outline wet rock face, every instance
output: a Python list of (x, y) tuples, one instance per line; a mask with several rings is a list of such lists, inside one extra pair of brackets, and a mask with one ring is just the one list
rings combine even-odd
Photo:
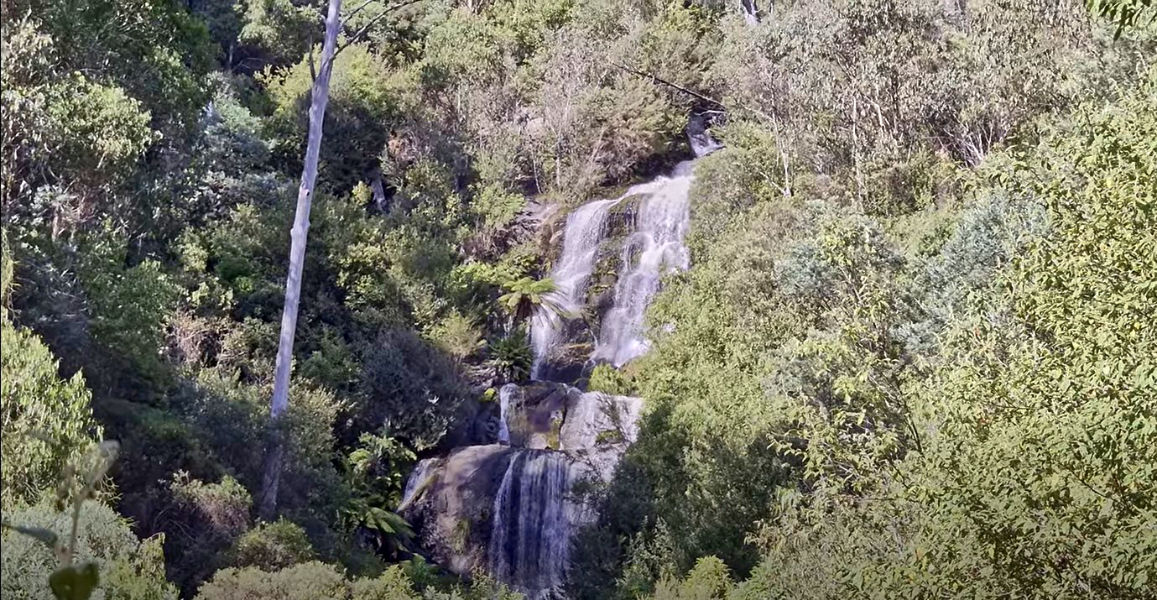
[(403, 501), (403, 513), (419, 533), (420, 544), (432, 560), (459, 574), (467, 575), (487, 564), (485, 550), (489, 542), (491, 513), (493, 501), (508, 465), (516, 452), (511, 447), (495, 444), (460, 447), (426, 469), (416, 469), (407, 487), (414, 487), (408, 506)]
[(637, 435), (641, 399), (584, 392), (563, 384), (539, 383), (521, 387), (504, 387), (507, 444), (494, 443), (456, 448), (443, 458), (426, 459), (418, 465), (408, 483), (402, 513), (419, 531), (421, 544), (430, 558), (459, 574), (468, 575), (480, 568), (534, 598), (549, 598), (559, 593), (565, 577), (572, 534), (595, 517), (588, 501), (576, 492), (578, 482), (597, 484), (609, 481), (621, 456)]

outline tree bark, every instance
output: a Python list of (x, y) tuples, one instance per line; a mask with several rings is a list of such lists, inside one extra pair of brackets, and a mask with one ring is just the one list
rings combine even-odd
[(287, 409), (294, 340), (297, 320), (302, 276), (313, 193), (316, 180), (324, 117), (328, 101), (329, 85), (340, 26), (341, 0), (329, 0), (320, 72), (313, 83), (309, 119), (309, 131), (303, 171), (297, 201), (295, 218), (291, 233), (291, 247), (285, 299), (276, 364), (270, 418), (271, 438), (265, 461), (259, 513), (263, 519), (271, 520), (276, 513), (277, 497), (284, 456), (284, 440), (282, 418)]

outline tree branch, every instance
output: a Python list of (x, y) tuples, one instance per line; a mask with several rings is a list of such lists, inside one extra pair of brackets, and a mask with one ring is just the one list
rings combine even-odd
[(709, 103), (724, 107), (723, 103), (719, 101), (689, 89), (679, 85), (660, 78), (652, 74), (647, 74), (613, 61), (610, 64), (622, 70), (640, 77), (650, 79), (655, 82), (662, 84)]
[(377, 0), (366, 0), (362, 4), (355, 8), (342, 18), (346, 21), (355, 16), (360, 12), (367, 7)]
[[(727, 107), (720, 101), (685, 87), (660, 78), (657, 76), (639, 71), (613, 61), (610, 64), (624, 71), (643, 78), (649, 79), (656, 83), (662, 84), (686, 94), (724, 109), (723, 111), (718, 111), (725, 113)], [(757, 109), (742, 105), (736, 105), (735, 108), (748, 112), (766, 121), (771, 122), (776, 120), (767, 114)]]
[[(339, 46), (334, 54), (333, 59), (335, 59), (342, 51), (358, 41), (372, 27), (383, 19), (387, 15), (399, 9), (415, 4), (422, 0), (406, 0), (401, 3), (386, 7), (378, 14), (348, 38), (346, 42)], [(356, 10), (359, 10), (366, 5), (364, 5)]]

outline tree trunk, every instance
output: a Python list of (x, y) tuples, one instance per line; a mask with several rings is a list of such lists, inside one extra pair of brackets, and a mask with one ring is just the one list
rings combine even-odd
[(380, 213), (386, 214), (388, 211), (387, 199), (380, 169), (375, 166), (367, 176), (371, 190), (374, 204)]
[(300, 291), (312, 198), (317, 172), (324, 117), (328, 101), (329, 85), (340, 26), (341, 0), (329, 0), (320, 72), (313, 84), (309, 117), (309, 133), (303, 171), (298, 196), (294, 223), (291, 232), (291, 247), (284, 308), (276, 362), (270, 421), (272, 434), (264, 465), (263, 486), (258, 512), (263, 519), (271, 520), (276, 513), (277, 497), (284, 455), (284, 440), (281, 419), (288, 406), (288, 399), (293, 346), (300, 298)]

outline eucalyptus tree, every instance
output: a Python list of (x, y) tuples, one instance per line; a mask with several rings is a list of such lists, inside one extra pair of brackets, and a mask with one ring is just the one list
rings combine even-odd
[(274, 430), (273, 440), (266, 457), (259, 513), (268, 521), (275, 512), (285, 447), (278, 430), (281, 419), (288, 408), (288, 402), (293, 344), (296, 328), (310, 213), (317, 174), (318, 159), (323, 132), (323, 122), (329, 94), (329, 84), (340, 26), (341, 0), (330, 0), (326, 20), (326, 30), (321, 65), (313, 86), (309, 115), (309, 132), (303, 171), (299, 188), (294, 222), (291, 232), (290, 261), (274, 379), (274, 387), (271, 405), (271, 420)]

